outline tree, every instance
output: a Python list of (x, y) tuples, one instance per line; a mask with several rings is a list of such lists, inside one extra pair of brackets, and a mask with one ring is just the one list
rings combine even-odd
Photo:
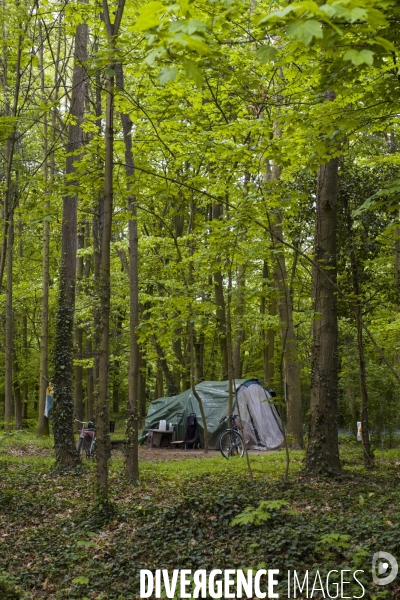
[(63, 198), (62, 225), (62, 242), (59, 279), (59, 299), (56, 320), (56, 327), (54, 349), (54, 374), (53, 378), (54, 394), (53, 416), (54, 420), (54, 435), (56, 458), (59, 468), (70, 469), (78, 466), (79, 458), (76, 452), (73, 434), (73, 413), (74, 409), (72, 383), (73, 359), (73, 325), (74, 321), (77, 233), (78, 180), (76, 178), (76, 170), (75, 161), (79, 159), (83, 139), (82, 128), (87, 82), (85, 63), (87, 59), (88, 27), (84, 22), (76, 26), (73, 73), (70, 108), (70, 119), (66, 158), (66, 193)]

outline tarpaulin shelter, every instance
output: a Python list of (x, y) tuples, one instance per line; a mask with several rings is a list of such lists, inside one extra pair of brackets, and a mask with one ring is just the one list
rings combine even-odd
[[(242, 419), (244, 438), (249, 449), (273, 449), (281, 446), (284, 438), (279, 414), (273, 403), (272, 391), (263, 385), (261, 380), (254, 378), (245, 380), (235, 380), (236, 394), (233, 399), (233, 413), (238, 415), (237, 408), (238, 401)], [(183, 439), (187, 418), (192, 413), (196, 414), (199, 427), (201, 444), (204, 440), (204, 428), (198, 403), (191, 389), (175, 396), (160, 398), (152, 402), (149, 408), (145, 423), (144, 431), (157, 428), (160, 420), (165, 420), (167, 424), (172, 423), (177, 430), (177, 439)], [(228, 415), (229, 396), (228, 391), (228, 381), (221, 382), (202, 382), (196, 385), (196, 390), (202, 400), (207, 424), (209, 449), (218, 449), (219, 436), (227, 427), (227, 423), (220, 423), (221, 418)]]

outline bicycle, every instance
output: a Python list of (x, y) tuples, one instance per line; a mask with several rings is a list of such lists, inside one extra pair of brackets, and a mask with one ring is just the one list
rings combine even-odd
[(225, 458), (236, 457), (243, 457), (244, 453), (244, 442), (238, 426), (234, 423), (240, 418), (236, 415), (232, 414), (220, 419), (220, 424), (228, 420), (228, 427), (221, 435), (219, 439), (219, 447), (222, 454)]
[[(79, 423), (83, 426), (81, 430), (78, 430), (79, 434), (80, 434), (77, 446), (77, 451), (79, 455), (85, 451), (87, 458), (93, 458), (95, 455), (96, 441), (95, 430), (93, 421), (86, 422), (82, 422), (76, 419), (74, 420)], [(85, 426), (87, 422), (88, 427)]]

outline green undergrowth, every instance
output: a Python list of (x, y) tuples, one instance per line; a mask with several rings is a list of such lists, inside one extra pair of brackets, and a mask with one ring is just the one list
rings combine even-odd
[(98, 513), (94, 496), (95, 482), (95, 464), (85, 460), (82, 475), (56, 475), (53, 470), (54, 460), (51, 454), (52, 440), (38, 440), (27, 434), (18, 433), (13, 436), (1, 436), (0, 443), (0, 585), (0, 598), (35, 598), (91, 600), (129, 600), (139, 597), (139, 569), (204, 569), (273, 568), (281, 570), (281, 598), (288, 597), (285, 587), (287, 569), (319, 571), (322, 575), (331, 569), (364, 569), (361, 579), (367, 591), (364, 597), (375, 599), (396, 597), (400, 590), (396, 582), (384, 588), (372, 586), (371, 560), (374, 553), (382, 549), (400, 558), (399, 451), (378, 452), (374, 468), (367, 472), (363, 467), (360, 447), (341, 447), (345, 475), (337, 480), (311, 480), (302, 474), (303, 452), (291, 452), (290, 480), (287, 484), (282, 481), (285, 465), (284, 451), (249, 457), (256, 481), (250, 486), (245, 460), (226, 461), (217, 453), (206, 460), (190, 459), (141, 463), (141, 486), (134, 487), (124, 482), (122, 459), (112, 458), (110, 462), (110, 496), (113, 506), (108, 524)]

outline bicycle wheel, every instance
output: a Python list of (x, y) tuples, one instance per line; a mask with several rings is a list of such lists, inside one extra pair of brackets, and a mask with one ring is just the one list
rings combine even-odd
[(219, 442), (220, 451), (225, 458), (238, 457), (240, 458), (243, 457), (244, 451), (244, 445), (242, 437), (239, 433), (233, 430), (228, 429), (221, 434)]
[(87, 451), (87, 457), (90, 458), (95, 458), (96, 446), (96, 440), (94, 439), (92, 439), (89, 449)]
[(77, 447), (77, 451), (78, 455), (82, 454), (83, 448), (83, 444), (84, 440), (81, 436), (78, 441)]

